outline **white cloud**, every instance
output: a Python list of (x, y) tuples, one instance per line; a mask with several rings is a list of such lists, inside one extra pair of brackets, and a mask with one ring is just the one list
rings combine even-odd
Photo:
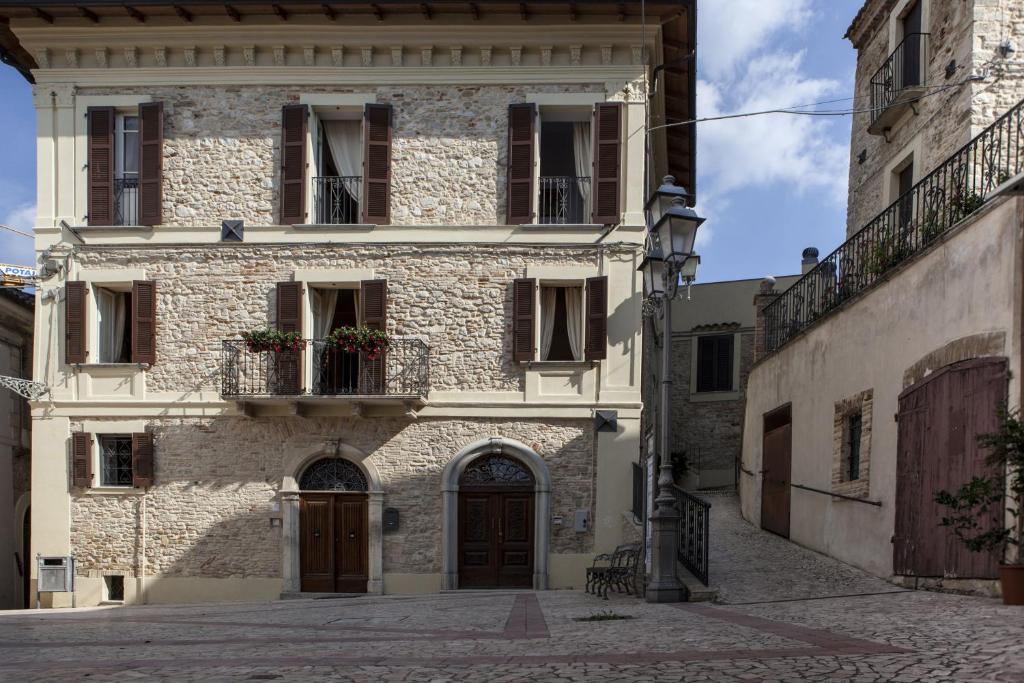
[[(32, 265), (35, 260), (33, 239), (5, 230), (0, 229), (0, 262), (24, 265)], [(32, 234), (36, 212), (36, 206), (29, 204), (17, 206), (6, 213), (0, 221), (4, 224), (20, 231)]]
[[(699, 56), (698, 115), (706, 117), (787, 107), (843, 96), (842, 84), (836, 80), (812, 77), (807, 73), (804, 50), (786, 50), (786, 43), (800, 44), (801, 31), (805, 29), (810, 17), (809, 0), (721, 0), (701, 3)], [(698, 167), (701, 174), (701, 204), (704, 208), (709, 198), (721, 208), (740, 197), (745, 189), (778, 189), (780, 196), (811, 191), (823, 192), (840, 206), (846, 202), (848, 144), (843, 127), (835, 119), (774, 114), (698, 123)]]

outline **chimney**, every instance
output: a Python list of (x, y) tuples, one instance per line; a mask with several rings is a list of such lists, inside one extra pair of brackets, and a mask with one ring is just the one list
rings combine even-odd
[(767, 327), (764, 312), (765, 307), (777, 299), (779, 295), (774, 288), (776, 282), (775, 278), (768, 276), (761, 281), (758, 292), (755, 296), (753, 302), (755, 309), (754, 362), (767, 355)]
[(819, 253), (818, 249), (814, 247), (809, 247), (804, 249), (802, 253), (801, 270), (801, 274), (805, 274), (817, 266)]

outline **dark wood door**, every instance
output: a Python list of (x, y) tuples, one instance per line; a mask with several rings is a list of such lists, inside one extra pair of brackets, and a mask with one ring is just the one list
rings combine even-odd
[[(939, 525), (946, 511), (933, 500), (938, 490), (954, 491), (975, 476), (990, 473), (985, 462), (986, 452), (978, 447), (977, 435), (997, 430), (999, 408), (1005, 403), (1008, 386), (1007, 362), (1002, 358), (982, 358), (949, 365), (904, 391), (899, 398), (895, 529), (893, 539), (894, 572), (901, 575), (970, 578), (996, 578), (997, 559), (988, 554), (971, 552), (947, 529)], [(991, 527), (986, 519), (983, 531)]]
[(922, 2), (917, 0), (904, 16), (902, 22), (904, 43), (903, 43), (902, 76), (902, 87), (908, 87), (922, 84), (922, 41), (921, 37), (922, 29)]
[(765, 432), (763, 439), (763, 470), (761, 516), (761, 528), (787, 538), (790, 533), (790, 490), (791, 468), (791, 424), (787, 422)]
[(366, 592), (368, 577), (368, 551), (367, 498), (364, 494), (342, 493), (309, 493), (300, 495), (300, 554), (301, 590), (305, 592)]
[(534, 521), (534, 493), (527, 491), (463, 491), (459, 499), (459, 586), (463, 588), (476, 587), (496, 588), (503, 587), (531, 587), (533, 571)]
[(24, 514), (23, 526), (22, 557), (22, 586), (23, 600), (22, 605), (24, 609), (28, 609), (34, 606), (30, 603), (31, 585), (31, 567), (30, 563), (33, 557), (31, 550), (31, 507), (28, 507)]

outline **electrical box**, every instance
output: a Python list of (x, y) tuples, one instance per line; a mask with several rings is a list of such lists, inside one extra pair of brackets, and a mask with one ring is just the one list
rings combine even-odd
[(589, 510), (575, 510), (574, 525), (574, 531), (579, 532), (585, 532), (589, 530)]
[(384, 531), (394, 531), (399, 529), (399, 512), (397, 508), (385, 508), (383, 512), (383, 527)]
[(38, 592), (74, 592), (74, 558), (70, 556), (40, 556), (36, 557), (38, 564), (37, 568), (38, 586)]

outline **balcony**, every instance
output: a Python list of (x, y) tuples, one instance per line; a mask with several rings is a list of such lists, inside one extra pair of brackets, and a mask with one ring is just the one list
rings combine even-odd
[(592, 222), (589, 213), (590, 177), (562, 176), (542, 176), (539, 180), (539, 224), (556, 225), (577, 225)]
[(917, 102), (927, 89), (927, 50), (929, 34), (921, 33), (914, 33), (906, 36), (870, 80), (871, 98), (871, 122), (868, 128), (869, 133), (875, 135), (884, 135), (907, 110), (915, 109)]
[(915, 258), (957, 225), (978, 211), (995, 195), (1021, 192), (1024, 187), (1024, 104), (1022, 100), (921, 180), (764, 308), (764, 350), (773, 353), (814, 323), (842, 307), (845, 302), (888, 279), (892, 271)]
[(334, 415), (341, 414), (358, 415), (381, 414), (393, 415), (396, 406), (409, 415), (424, 407), (429, 390), (429, 348), (420, 338), (392, 337), (386, 351), (373, 359), (364, 352), (348, 352), (322, 340), (306, 340), (304, 350), (252, 350), (244, 340), (223, 340), (221, 398), (239, 402), (247, 414), (278, 414), (281, 406), (286, 406), (285, 414), (313, 414)]
[(320, 225), (334, 225), (357, 224), (361, 220), (359, 203), (361, 195), (362, 176), (320, 176), (313, 178), (314, 202), (314, 223)]
[(138, 203), (139, 181), (137, 176), (115, 177), (114, 184), (114, 225), (125, 226), (133, 226), (138, 225)]

